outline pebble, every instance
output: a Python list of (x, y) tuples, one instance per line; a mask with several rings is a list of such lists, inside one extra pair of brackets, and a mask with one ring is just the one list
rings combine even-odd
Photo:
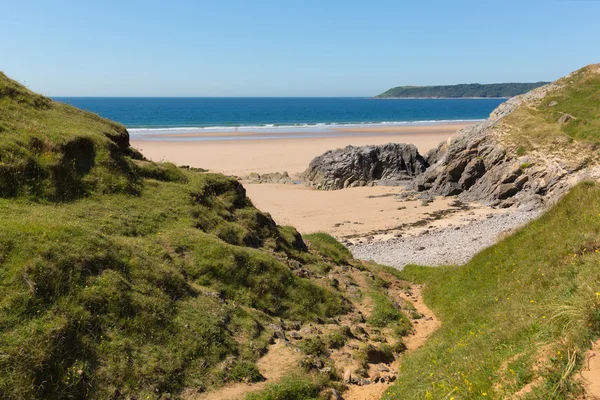
[(409, 264), (413, 264), (433, 266), (448, 265), (460, 265), (467, 262), (480, 251), (496, 243), (499, 235), (524, 225), (541, 214), (541, 211), (523, 211), (515, 210), (502, 214), (498, 214), (490, 218), (471, 221), (467, 224), (460, 227), (440, 229), (421, 236), (406, 236), (402, 238), (395, 238), (385, 241), (355, 245), (350, 249), (355, 258), (374, 261), (380, 264), (388, 265), (400, 269)]

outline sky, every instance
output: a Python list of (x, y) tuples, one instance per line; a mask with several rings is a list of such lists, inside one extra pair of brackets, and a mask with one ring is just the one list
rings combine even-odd
[(600, 62), (600, 1), (591, 0), (447, 1), (274, 0), (116, 1), (37, 1), (0, 0), (0, 70), (33, 90), (49, 96), (373, 96), (394, 86), (475, 83), (551, 81), (588, 64)]

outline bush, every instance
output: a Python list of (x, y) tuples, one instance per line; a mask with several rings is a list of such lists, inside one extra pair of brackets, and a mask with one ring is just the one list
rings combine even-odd
[(265, 379), (263, 375), (260, 372), (255, 363), (248, 361), (239, 361), (231, 368), (228, 374), (228, 378), (230, 381), (237, 382), (245, 381), (250, 382), (259, 382)]

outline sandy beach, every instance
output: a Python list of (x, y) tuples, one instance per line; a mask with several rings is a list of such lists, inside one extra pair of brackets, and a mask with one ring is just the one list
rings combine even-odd
[[(253, 172), (259, 173), (278, 172), (298, 173), (306, 169), (312, 159), (328, 150), (344, 147), (348, 145), (358, 146), (383, 144), (391, 142), (415, 144), (423, 154), (468, 124), (462, 122), (436, 125), (428, 125), (381, 127), (345, 128), (333, 129), (328, 137), (304, 137), (280, 139), (269, 138), (269, 133), (261, 132), (242, 132), (235, 134), (242, 138), (238, 140), (211, 140), (193, 141), (194, 137), (234, 135), (230, 133), (190, 133), (171, 135), (160, 135), (162, 140), (138, 140), (131, 138), (132, 145), (142, 151), (145, 156), (155, 161), (169, 161), (181, 165), (188, 165), (235, 176), (246, 176)], [(189, 141), (168, 141), (169, 137), (180, 139), (188, 137)]]
[[(400, 268), (409, 263), (422, 263), (430, 265), (462, 263), (495, 241), (500, 234), (523, 224), (536, 215), (510, 213), (505, 210), (494, 209), (477, 204), (457, 205), (454, 198), (433, 198), (423, 199), (418, 196), (405, 198), (401, 195), (405, 188), (380, 186), (351, 188), (332, 191), (315, 190), (299, 184), (254, 183), (243, 180), (248, 196), (259, 209), (270, 213), (278, 224), (294, 226), (303, 234), (321, 231), (331, 234), (346, 244), (358, 258), (373, 260)], [(391, 142), (415, 144), (422, 154), (446, 140), (467, 123), (449, 123), (436, 125), (353, 127), (328, 129), (326, 137), (307, 137), (306, 132), (293, 138), (275, 139), (280, 135), (293, 136), (291, 132), (186, 133), (171, 135), (156, 135), (160, 140), (132, 140), (133, 146), (141, 150), (145, 156), (156, 161), (170, 161), (180, 165), (189, 165), (244, 178), (251, 173), (287, 172), (291, 175), (304, 171), (314, 157), (328, 150), (353, 145), (357, 146), (383, 144)]]

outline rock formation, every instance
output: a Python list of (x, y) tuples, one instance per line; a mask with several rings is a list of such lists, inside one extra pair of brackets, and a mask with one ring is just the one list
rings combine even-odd
[[(541, 134), (538, 138), (533, 135), (530, 128), (524, 126), (522, 115), (531, 111), (536, 112), (546, 97), (554, 95), (566, 86), (571, 85), (577, 74), (598, 74), (598, 68), (591, 67), (574, 73), (563, 79), (510, 99), (493, 111), (487, 121), (465, 128), (424, 156), (431, 166), (414, 180), (413, 187), (418, 191), (441, 196), (459, 195), (461, 199), (468, 201), (479, 201), (495, 206), (505, 207), (514, 206), (535, 208), (559, 197), (575, 183), (586, 178), (594, 178), (600, 175), (600, 170), (589, 155), (593, 154), (585, 143), (575, 143), (567, 135), (553, 133), (557, 128), (551, 123), (540, 126)], [(559, 125), (565, 125), (576, 117), (563, 113), (555, 122)], [(529, 151), (523, 151), (515, 137), (521, 133), (520, 141), (531, 145)], [(558, 101), (550, 101), (545, 109), (557, 107)], [(516, 112), (522, 113), (517, 117), (511, 115)]]
[(378, 146), (364, 146), (360, 147), (348, 146), (343, 149), (330, 150), (312, 160), (307, 170), (301, 174), (301, 178), (307, 185), (326, 190), (332, 190), (359, 186), (374, 185), (377, 181), (394, 182), (407, 181), (424, 172), (429, 165), (413, 144), (390, 144)]

